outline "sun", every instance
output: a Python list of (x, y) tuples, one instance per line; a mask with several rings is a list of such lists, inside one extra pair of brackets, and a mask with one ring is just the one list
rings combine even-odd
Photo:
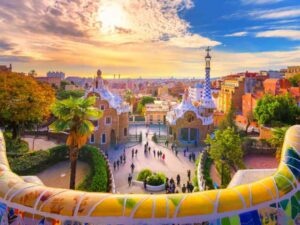
[(102, 4), (99, 9), (97, 15), (97, 21), (101, 23), (101, 31), (104, 33), (113, 33), (116, 29), (117, 28), (127, 28), (128, 26), (128, 19), (125, 10), (122, 6), (122, 5), (115, 2), (107, 2), (103, 4)]

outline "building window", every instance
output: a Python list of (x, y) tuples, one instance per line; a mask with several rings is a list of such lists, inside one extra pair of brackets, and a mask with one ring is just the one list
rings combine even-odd
[(104, 132), (101, 137), (101, 144), (105, 144), (106, 142), (106, 134)]
[(127, 134), (127, 128), (124, 128), (124, 135), (126, 138)]
[(95, 143), (95, 139), (94, 134), (91, 134), (90, 139), (90, 143)]
[(102, 111), (105, 110), (105, 106), (103, 105), (101, 105), (100, 108)]
[(112, 121), (111, 117), (106, 117), (105, 120), (105, 124), (107, 125), (111, 125)]
[(92, 121), (93, 125), (94, 125), (95, 129), (98, 129), (98, 120), (94, 121)]

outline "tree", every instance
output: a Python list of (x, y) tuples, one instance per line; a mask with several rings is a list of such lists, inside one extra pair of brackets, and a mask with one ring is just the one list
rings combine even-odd
[(221, 122), (219, 126), (220, 131), (221, 130), (224, 130), (229, 127), (233, 128), (236, 132), (237, 131), (237, 127), (235, 123), (235, 110), (233, 106), (232, 104), (229, 110), (225, 115), (224, 119)]
[(300, 110), (296, 103), (295, 99), (288, 94), (284, 95), (274, 96), (267, 94), (263, 98), (259, 100), (255, 109), (254, 110), (254, 116), (260, 125), (279, 126), (285, 124), (292, 125), (296, 123), (298, 118), (300, 114)]
[(32, 128), (34, 125), (40, 123), (48, 118), (50, 114), (50, 109), (55, 100), (55, 94), (52, 88), (48, 84), (42, 83), (37, 82), (33, 77), (21, 75), (16, 73), (12, 73), (2, 72), (0, 75), (0, 122), (3, 127), (12, 131), (12, 138), (15, 140), (19, 138), (21, 130), (25, 128), (28, 129)]
[(36, 77), (37, 75), (36, 71), (33, 69), (34, 70), (30, 70), (28, 74), (28, 75), (32, 77)]
[(58, 90), (56, 95), (59, 100), (67, 99), (71, 97), (75, 98), (79, 98), (84, 96), (84, 91), (82, 90), (65, 90), (59, 89), (61, 90)]
[(298, 74), (288, 79), (293, 87), (300, 87), (300, 74)]
[(217, 169), (223, 180), (223, 175), (226, 178), (224, 183), (221, 184), (228, 184), (230, 180), (230, 168), (240, 168), (244, 167), (243, 160), (243, 152), (241, 146), (241, 139), (239, 135), (235, 131), (233, 127), (228, 127), (224, 130), (216, 130), (214, 139), (208, 135), (205, 142), (211, 146), (208, 152), (210, 156), (214, 161), (217, 167)]
[(62, 100), (55, 103), (52, 109), (53, 114), (58, 118), (51, 126), (56, 132), (64, 131), (68, 131), (69, 133), (67, 140), (67, 144), (69, 148), (69, 153), (71, 174), (70, 179), (70, 189), (75, 189), (76, 170), (77, 162), (79, 151), (82, 146), (86, 144), (88, 138), (92, 133), (94, 129), (94, 124), (89, 120), (96, 120), (102, 116), (102, 112), (98, 109), (92, 106), (95, 104), (96, 98), (94, 97), (90, 97), (86, 99), (82, 98), (74, 98), (70, 97), (69, 99)]
[(128, 89), (125, 91), (125, 93), (124, 98), (127, 103), (131, 105), (132, 105), (135, 98), (132, 91)]
[(281, 153), (285, 136), (286, 133), (289, 127), (290, 126), (284, 126), (286, 127), (282, 127), (274, 128), (272, 131), (272, 132), (273, 137), (267, 140), (272, 146), (277, 148), (276, 154), (276, 158), (279, 159), (280, 159), (281, 155)]
[(141, 114), (144, 113), (145, 110), (144, 109), (146, 104), (154, 103), (155, 98), (150, 96), (145, 96), (143, 97), (142, 97), (138, 104), (137, 108), (137, 112)]

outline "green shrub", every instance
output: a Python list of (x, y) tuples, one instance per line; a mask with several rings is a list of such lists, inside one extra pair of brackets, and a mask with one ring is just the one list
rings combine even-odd
[(31, 152), (27, 153), (15, 158), (9, 157), (8, 158), (12, 171), (18, 174), (19, 175), (34, 175), (59, 162), (62, 161), (66, 160), (68, 150), (66, 146), (64, 145), (60, 145), (53, 148), (43, 151), (39, 151)]
[(158, 141), (156, 133), (154, 133), (153, 137), (152, 135), (152, 140), (154, 143), (158, 143)]
[[(8, 157), (8, 158), (12, 171), (19, 175), (34, 175), (60, 162), (68, 159), (68, 147), (65, 145), (60, 145), (53, 148), (43, 151), (30, 152), (23, 155), (17, 158)], [(83, 182), (78, 187), (80, 190), (98, 192), (105, 192), (108, 190), (109, 178), (109, 174), (106, 162), (103, 156), (99, 152), (97, 148), (90, 146), (84, 146), (80, 151), (79, 160), (84, 161), (90, 166), (90, 172), (85, 178)]]
[(147, 184), (154, 186), (158, 186), (164, 184), (166, 180), (166, 179), (165, 175), (161, 173), (156, 173), (158, 174), (153, 174), (147, 177)]
[(107, 165), (105, 160), (102, 154), (100, 154), (98, 149), (97, 148), (92, 146), (86, 145), (80, 150), (79, 159), (83, 161), (84, 161), (90, 165), (90, 172), (86, 177), (82, 183), (78, 186), (78, 189), (81, 190), (93, 192), (108, 192), (109, 176)]
[(210, 157), (206, 157), (208, 158), (205, 160), (204, 170), (203, 171), (203, 175), (205, 182), (206, 186), (210, 189), (214, 189), (213, 181), (212, 180), (210, 176), (210, 169), (213, 161), (212, 160)]
[(137, 179), (139, 181), (144, 181), (147, 177), (152, 175), (152, 171), (149, 169), (143, 169), (143, 170), (139, 172)]
[(4, 135), (5, 140), (6, 144), (7, 153), (11, 155), (17, 154), (15, 155), (27, 153), (29, 150), (29, 146), (27, 142), (23, 140), (19, 139), (14, 140), (12, 137), (11, 133), (5, 132)]

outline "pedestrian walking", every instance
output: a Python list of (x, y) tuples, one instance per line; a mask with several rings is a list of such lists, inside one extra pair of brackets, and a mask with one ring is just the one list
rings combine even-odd
[(191, 179), (191, 171), (189, 170), (187, 170), (187, 174), (189, 182)]
[(123, 161), (123, 156), (121, 154), (120, 158), (120, 162), (122, 165)]
[(132, 149), (132, 160), (134, 157), (134, 149)]
[(178, 150), (175, 150), (176, 158), (178, 155)]
[(116, 162), (114, 160), (113, 165), (114, 170), (116, 170)]
[(138, 150), (139, 149), (136, 149), (135, 151), (135, 155), (137, 158)]
[(184, 157), (186, 157), (186, 149), (184, 149)]
[(128, 185), (131, 186), (132, 181), (132, 177), (131, 172), (128, 177)]
[(183, 184), (182, 189), (182, 193), (186, 193), (186, 191), (187, 189), (185, 184)]
[(132, 162), (131, 167), (131, 172), (133, 173), (135, 166)]
[(117, 162), (117, 169), (119, 169), (119, 164), (120, 164), (118, 159)]
[(126, 154), (124, 152), (123, 157), (124, 165), (126, 162)]
[(147, 190), (147, 181), (145, 177), (143, 184), (144, 184), (144, 189)]
[(162, 157), (163, 161), (165, 161), (165, 154), (163, 154)]
[(177, 182), (177, 186), (180, 186), (180, 175), (178, 174), (176, 178)]
[(156, 157), (156, 152), (154, 148), (153, 153), (154, 157)]

